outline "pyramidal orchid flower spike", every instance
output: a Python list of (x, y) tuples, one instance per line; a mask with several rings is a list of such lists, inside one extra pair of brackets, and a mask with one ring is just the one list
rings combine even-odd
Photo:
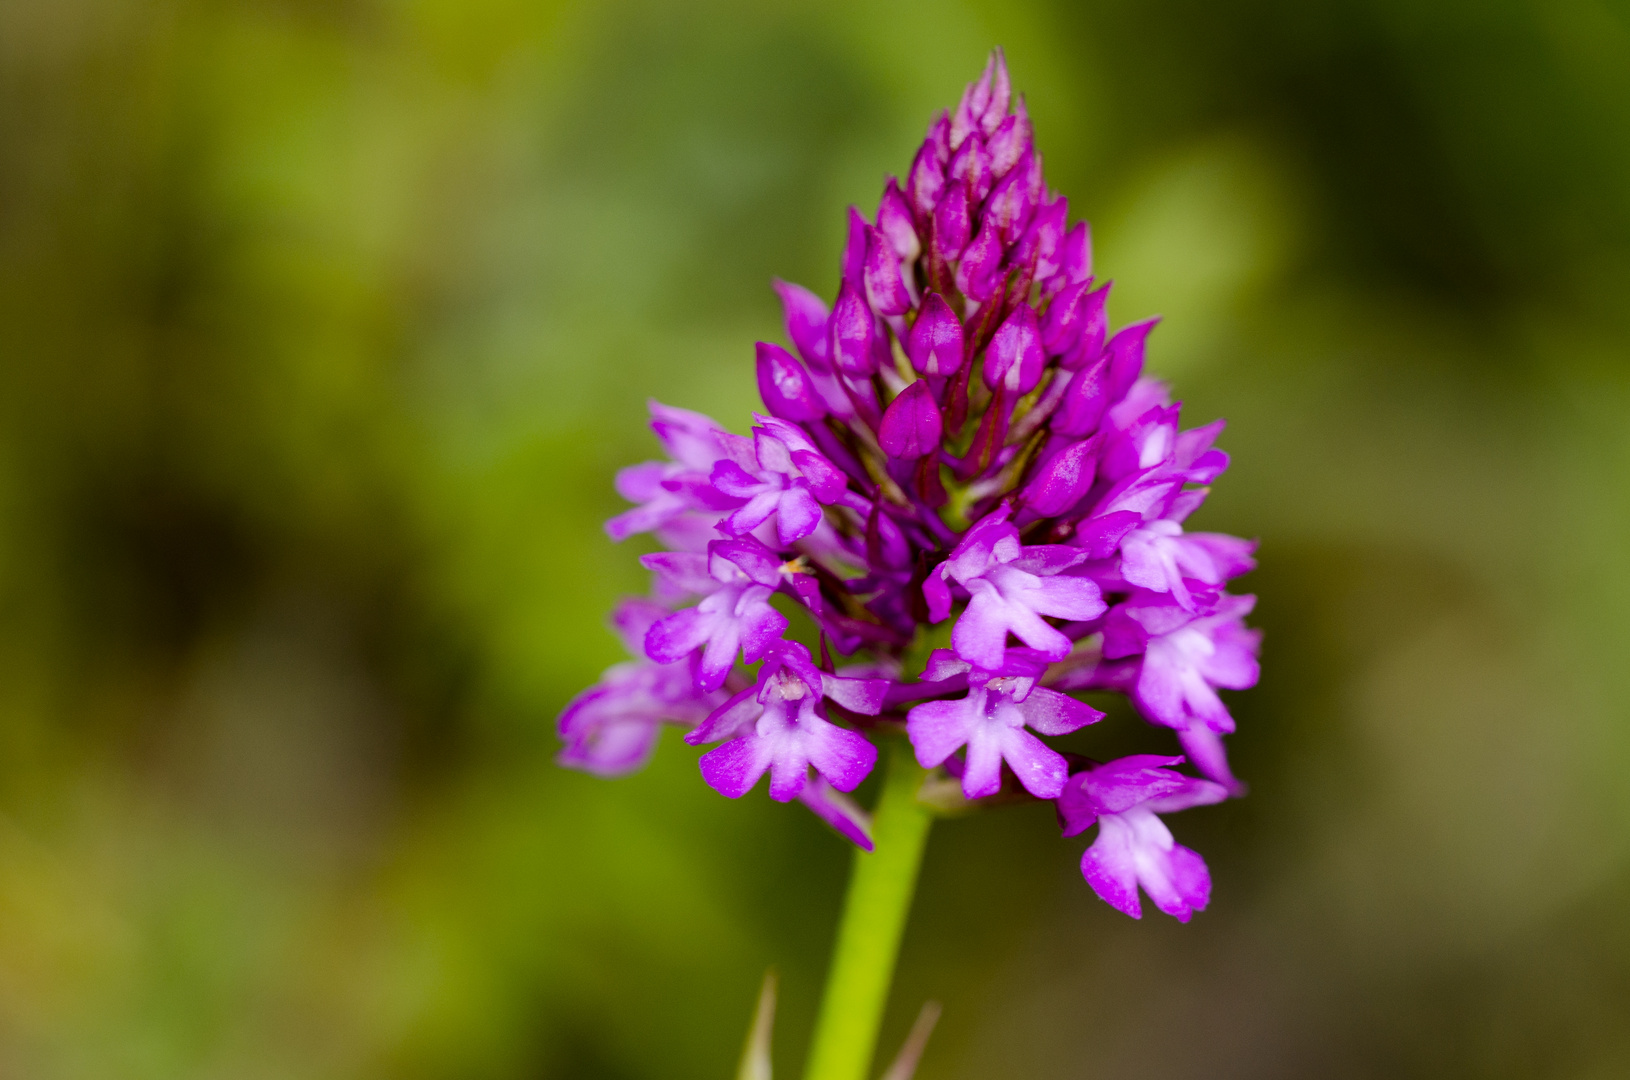
[[(614, 541), (647, 532), (665, 549), (641, 559), (652, 575), (651, 598), (624, 600), (613, 621), (636, 659), (612, 668), (560, 716), (561, 764), (609, 777), (641, 766), (666, 722), (687, 728), (705, 783), (729, 798), (745, 797), (766, 774), (771, 799), (800, 802), (862, 850), (845, 927), (889, 841), (925, 803), (918, 790), (959, 790), (962, 810), (1026, 799), (1055, 801), (1067, 837), (1097, 827), (1080, 865), (1087, 884), (1113, 908), (1138, 918), (1140, 888), (1160, 910), (1185, 921), (1209, 902), (1210, 876), (1202, 857), (1174, 841), (1161, 815), (1244, 794), (1224, 748), (1236, 725), (1220, 693), (1256, 684), (1259, 634), (1244, 626), (1254, 598), (1227, 592), (1231, 580), (1254, 568), (1254, 542), (1186, 528), (1230, 460), (1215, 444), (1222, 422), (1184, 431), (1167, 385), (1143, 372), (1154, 319), (1111, 327), (1108, 282), (1095, 279), (1090, 231), (1046, 185), (1029, 118), (999, 52), (955, 108), (936, 117), (902, 180), (888, 179), (875, 214), (853, 210), (830, 304), (802, 286), (777, 281), (788, 340), (757, 345), (753, 372), (764, 408), (746, 437), (703, 415), (652, 402), (651, 423), (666, 459), (624, 468), (615, 485), (633, 507), (606, 523)], [(1096, 764), (1049, 743), (1104, 718), (1074, 694), (1124, 693), (1149, 725), (1172, 732), (1185, 757), (1141, 755)], [(874, 817), (848, 797), (896, 741), (890, 775)], [(811, 1076), (847, 1077), (838, 1037), (818, 1034)], [(846, 982), (842, 935), (826, 1008), (859, 1009), (841, 995), (871, 993)]]

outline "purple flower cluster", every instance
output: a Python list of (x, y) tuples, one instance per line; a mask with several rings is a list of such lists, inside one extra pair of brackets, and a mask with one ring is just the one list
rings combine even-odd
[[(800, 801), (868, 850), (868, 818), (847, 796), (876, 764), (875, 737), (903, 728), (924, 768), (938, 769), (969, 800), (1054, 799), (1067, 836), (1099, 826), (1081, 871), (1103, 899), (1136, 918), (1140, 885), (1160, 909), (1185, 921), (1208, 902), (1209, 874), (1200, 856), (1175, 843), (1159, 815), (1241, 794), (1222, 745), (1235, 724), (1217, 691), (1255, 685), (1259, 634), (1243, 625), (1254, 599), (1224, 592), (1227, 582), (1254, 567), (1252, 542), (1183, 528), (1229, 460), (1214, 444), (1222, 422), (1184, 432), (1166, 385), (1141, 373), (1152, 319), (1109, 333), (1106, 283), (1094, 282), (1088, 225), (1069, 225), (1066, 199), (1046, 189), (1028, 118), (998, 52), (955, 109), (936, 118), (902, 185), (891, 178), (871, 220), (852, 209), (835, 303), (777, 281), (792, 349), (759, 343), (756, 376), (766, 412), (744, 438), (695, 413), (652, 403), (652, 427), (670, 459), (625, 468), (616, 487), (635, 507), (607, 523), (613, 539), (650, 531), (668, 550), (642, 558), (653, 575), (652, 599), (624, 600), (614, 620), (636, 660), (615, 667), (561, 715), (562, 763), (609, 776), (644, 764), (665, 721), (688, 727), (687, 743), (717, 745), (700, 758), (704, 780), (727, 797), (743, 796), (768, 772), (771, 798)], [(1101, 764), (1063, 754), (1045, 742), (1103, 719), (1071, 692), (1121, 691), (1150, 723), (1172, 729), (1201, 779), (1173, 771), (1185, 758), (1139, 755)], [(788, 611), (799, 613), (821, 655), (788, 638)]]

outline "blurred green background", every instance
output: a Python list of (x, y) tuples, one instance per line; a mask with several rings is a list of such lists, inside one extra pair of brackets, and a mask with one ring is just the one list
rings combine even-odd
[[(1630, 1074), (1630, 471), (1630, 8), (1597, 0), (788, 3), (499, 0), (11, 0), (0, 5), (0, 1076), (24, 1078), (709, 1078), (729, 1075), (764, 967), (784, 977), (777, 1065), (798, 1074), (849, 855), (801, 808), (715, 796), (671, 732), (645, 774), (606, 783), (553, 767), (555, 713), (620, 652), (601, 622), (615, 594), (642, 588), (633, 550), (604, 540), (614, 469), (652, 454), (644, 398), (706, 410), (741, 431), (754, 401), (751, 343), (780, 337), (772, 274), (833, 292), (846, 203), (874, 207), (885, 172), (903, 172), (928, 120), (1004, 44), (1056, 185), (1094, 225), (1117, 324), (1163, 312), (1150, 362), (1177, 382), (1191, 425), (1227, 415), (1233, 460), (1200, 524), (1260, 538), (1264, 683), (1235, 697), (1234, 759), (1252, 797), (1173, 820), (1214, 871), (1213, 907), (1190, 924), (1126, 920), (1093, 897), (1043, 806), (936, 826), (883, 1041), (891, 1049), (925, 997), (946, 1003), (921, 1078), (1621, 1077)], [(1082, 746), (1165, 747), (1126, 721)]]

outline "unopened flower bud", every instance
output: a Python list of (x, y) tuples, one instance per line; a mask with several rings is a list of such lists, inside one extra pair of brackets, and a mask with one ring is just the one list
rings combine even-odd
[(1106, 389), (1107, 357), (1100, 355), (1096, 362), (1073, 375), (1058, 409), (1050, 420), (1051, 429), (1057, 434), (1068, 436), (1084, 436), (1093, 432), (1098, 426), (1108, 404)]
[(935, 256), (948, 263), (957, 260), (967, 246), (972, 234), (971, 209), (966, 185), (958, 183), (949, 184), (934, 209), (931, 243)]
[(819, 371), (830, 370), (827, 327), (828, 308), (818, 296), (801, 286), (775, 278), (772, 285), (783, 303), (785, 324), (789, 337), (806, 362)]
[(985, 221), (996, 224), (999, 237), (1004, 245), (1010, 244), (1019, 237), (1028, 224), (1035, 207), (1029, 196), (1026, 175), (1020, 170), (1014, 170), (996, 185), (984, 206), (983, 213)]
[(943, 428), (940, 410), (926, 381), (918, 380), (909, 384), (884, 412), (878, 435), (879, 443), (883, 450), (892, 457), (907, 460), (915, 460), (936, 451), (939, 446)]
[(1086, 280), (1092, 276), (1092, 250), (1089, 226), (1083, 221), (1076, 224), (1065, 237), (1059, 257), (1060, 271), (1067, 283), (1075, 283)]
[(851, 206), (849, 210), (849, 229), (847, 241), (841, 258), (841, 272), (842, 280), (857, 291), (864, 291), (864, 269), (867, 246), (868, 223), (855, 207)]
[(960, 321), (952, 309), (939, 294), (930, 292), (925, 299), (909, 335), (908, 354), (914, 368), (922, 374), (942, 377), (954, 374), (962, 365), (964, 349), (964, 332)]
[[(1099, 288), (1083, 294), (1079, 310), (1079, 323), (1075, 342), (1068, 349), (1059, 363), (1067, 370), (1078, 370), (1088, 367), (1096, 361), (1103, 350), (1108, 327), (1107, 298), (1113, 282), (1107, 282)], [(1090, 286), (1091, 279), (1084, 283), (1070, 288), (1085, 288)]]
[(921, 252), (921, 243), (914, 221), (911, 208), (895, 179), (890, 177), (877, 213), (877, 226), (888, 238), (900, 261), (909, 264), (915, 261)]
[(902, 315), (912, 308), (911, 297), (902, 278), (900, 259), (892, 244), (880, 229), (869, 227), (867, 249), (863, 275), (866, 295), (873, 310), (884, 317)]
[(978, 235), (963, 253), (956, 274), (957, 289), (970, 298), (983, 303), (991, 298), (1000, 282), (998, 272), (1002, 267), (1002, 246), (999, 224), (987, 217)]
[(1103, 349), (1108, 359), (1107, 392), (1110, 400), (1119, 401), (1137, 380), (1143, 369), (1146, 338), (1160, 319), (1156, 317), (1124, 327), (1111, 338)]
[(829, 352), (837, 371), (853, 379), (867, 378), (877, 370), (873, 341), (876, 331), (873, 314), (859, 291), (845, 281), (829, 321)]
[(1020, 303), (997, 330), (986, 353), (983, 375), (986, 385), (994, 390), (1000, 385), (1017, 395), (1028, 393), (1040, 380), (1046, 360), (1036, 314), (1028, 304)]
[[(1103, 342), (1105, 306), (1108, 284), (1096, 292), (1091, 292), (1092, 280), (1066, 285), (1052, 301), (1043, 324), (1043, 341), (1049, 355), (1065, 356), (1074, 362), (1066, 362), (1064, 366), (1074, 369), (1082, 366), (1094, 359)], [(1089, 333), (1085, 343), (1088, 347), (1085, 356), (1075, 349), (1084, 332), (1092, 330), (1096, 322), (1097, 339), (1094, 344)]]
[(1044, 201), (1033, 217), (1030, 228), (1021, 247), (1021, 254), (1015, 261), (1027, 262), (1033, 257), (1035, 268), (1035, 280), (1044, 282), (1058, 274), (1060, 267), (1060, 249), (1064, 241), (1068, 207), (1067, 201), (1060, 196)]
[(1031, 512), (1044, 517), (1062, 514), (1085, 497), (1092, 485), (1096, 469), (1097, 455), (1103, 439), (1095, 436), (1069, 445), (1046, 461), (1023, 490), (1020, 500)]
[(987, 144), (993, 175), (999, 178), (1008, 175), (1032, 146), (1032, 134), (1029, 121), (1023, 110), (1022, 103), (1020, 113), (1005, 117), (990, 136)]
[(926, 142), (920, 149), (910, 169), (907, 181), (907, 199), (916, 217), (925, 222), (930, 219), (946, 185), (944, 167), (936, 158), (935, 148)]
[(990, 157), (981, 139), (976, 136), (965, 140), (954, 154), (947, 170), (948, 180), (959, 181), (968, 186), (971, 202), (977, 205), (989, 194), (993, 182)]
[(992, 63), (993, 67), (990, 96), (981, 118), (981, 129), (984, 135), (988, 137), (997, 129), (1007, 114), (1012, 95), (1010, 77), (1001, 49), (996, 49)]
[(827, 411), (808, 373), (797, 359), (780, 346), (761, 342), (756, 345), (756, 363), (758, 384), (763, 402), (773, 416), (796, 423), (819, 420)]

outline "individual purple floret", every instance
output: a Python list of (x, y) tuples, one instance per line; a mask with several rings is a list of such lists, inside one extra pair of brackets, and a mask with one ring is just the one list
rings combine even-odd
[(615, 485), (620, 496), (642, 505), (608, 520), (605, 531), (618, 542), (636, 533), (668, 529), (682, 518), (704, 516), (708, 527), (719, 517), (714, 509), (703, 505), (693, 494), (698, 484), (704, 484), (715, 464), (728, 455), (731, 436), (707, 416), (650, 401), (651, 427), (673, 460), (669, 462), (649, 462), (625, 468), (618, 473)]
[[(1096, 279), (1090, 229), (1046, 183), (1032, 124), (999, 52), (954, 108), (935, 116), (903, 179), (888, 178), (874, 214), (850, 207), (846, 241), (825, 295), (776, 280), (788, 340), (757, 343), (751, 369), (766, 411), (744, 437), (699, 414), (651, 403), (651, 425), (669, 459), (622, 470), (616, 489), (635, 506), (607, 523), (614, 540), (650, 532), (663, 549), (641, 559), (652, 574), (651, 599), (625, 605), (622, 621), (646, 659), (614, 668), (562, 714), (563, 763), (609, 776), (644, 762), (662, 720), (693, 724), (691, 744), (722, 743), (701, 756), (704, 780), (735, 798), (768, 773), (772, 799), (797, 800), (861, 848), (871, 848), (868, 817), (847, 795), (873, 770), (879, 741), (907, 737), (931, 781), (926, 798), (998, 803), (1055, 797), (1072, 831), (1101, 825), (1083, 868), (1104, 899), (1136, 915), (1138, 884), (1180, 919), (1204, 906), (1209, 881), (1199, 857), (1172, 843), (1156, 813), (1243, 794), (1222, 745), (1236, 723), (1218, 693), (1255, 685), (1259, 634), (1243, 625), (1253, 601), (1224, 591), (1255, 566), (1255, 543), (1187, 526), (1230, 461), (1216, 445), (1222, 421), (1186, 431), (1168, 386), (1143, 371), (1156, 318), (1111, 326), (1109, 281)], [(1163, 740), (1168, 729), (1206, 780), (1185, 778), (1167, 768), (1177, 758), (1133, 757), (1069, 776), (1066, 752), (1103, 713), (1072, 696), (1081, 691), (1126, 694)]]
[(1056, 804), (1065, 837), (1077, 835), (1096, 823), (1100, 833), (1081, 858), (1082, 875), (1102, 899), (1132, 918), (1140, 918), (1139, 885), (1160, 910), (1184, 923), (1210, 901), (1210, 875), (1204, 860), (1192, 850), (1177, 844), (1158, 815), (1225, 800), (1229, 792), (1219, 783), (1184, 776), (1168, 767), (1182, 763), (1184, 758), (1137, 754), (1070, 775)]
[(1038, 798), (1056, 798), (1067, 776), (1067, 761), (1025, 729), (1052, 736), (1064, 735), (1102, 719), (1103, 713), (1065, 694), (1035, 685), (1047, 666), (1047, 658), (1031, 649), (1008, 649), (1005, 664), (998, 670), (977, 669), (948, 650), (935, 650), (923, 675), (924, 681), (937, 682), (965, 674), (969, 687), (965, 698), (929, 702), (915, 706), (908, 714), (907, 729), (919, 762), (926, 767), (940, 766), (955, 751), (967, 747), (962, 776), (963, 795), (971, 799), (995, 794), (1001, 788), (1001, 768), (1005, 762), (1025, 789)]
[(923, 584), (931, 621), (940, 622), (950, 614), (954, 598), (946, 578), (953, 580), (969, 594), (969, 603), (953, 629), (952, 644), (957, 654), (969, 663), (991, 671), (1003, 668), (1009, 632), (1050, 660), (1061, 660), (1072, 648), (1071, 640), (1042, 616), (1080, 621), (1093, 619), (1106, 610), (1098, 586), (1088, 578), (1058, 575), (1086, 558), (1082, 550), (1054, 545), (1022, 546), (1018, 529), (1007, 521), (1008, 511), (1005, 504), (976, 524)]
[[(726, 698), (722, 691), (705, 692), (696, 687), (686, 663), (661, 664), (639, 659), (609, 667), (598, 684), (574, 698), (559, 719), (559, 735), (566, 744), (556, 759), (561, 764), (603, 776), (618, 776), (644, 767), (654, 749), (662, 722), (692, 726), (699, 723)], [(648, 628), (667, 613), (665, 608), (650, 601), (635, 598), (622, 601), (613, 616), (613, 623), (630, 654), (640, 655)]]
[(744, 795), (768, 770), (771, 774), (770, 797), (785, 802), (802, 794), (811, 766), (833, 788), (847, 793), (869, 774), (878, 754), (874, 746), (860, 734), (828, 723), (823, 698), (863, 715), (880, 713), (889, 684), (886, 680), (841, 678), (816, 669), (806, 648), (792, 641), (774, 645), (759, 671), (757, 684), (731, 697), (685, 737), (694, 746), (727, 739), (731, 740), (701, 757), (703, 778), (722, 794), (734, 798)]
[(811, 534), (822, 518), (821, 506), (840, 500), (848, 483), (838, 468), (821, 455), (803, 431), (787, 421), (755, 415), (759, 425), (754, 432), (752, 461), (747, 467), (727, 457), (714, 463), (709, 480), (722, 499), (709, 501), (716, 505), (735, 505), (719, 524), (720, 531), (731, 536), (747, 535), (774, 517), (779, 542), (784, 547)]
[(1197, 615), (1165, 596), (1140, 592), (1116, 607), (1105, 621), (1103, 655), (1110, 659), (1141, 654), (1132, 696), (1143, 715), (1153, 722), (1175, 729), (1187, 753), (1204, 774), (1236, 791), (1240, 786), (1228, 767), (1220, 736), (1234, 731), (1235, 722), (1216, 692), (1217, 688), (1246, 689), (1256, 684), (1260, 671), (1256, 657), (1261, 633), (1244, 627), (1243, 618), (1254, 608), (1254, 596), (1213, 595), (1203, 613)]
[(739, 649), (748, 663), (757, 662), (778, 640), (789, 624), (786, 617), (769, 605), (769, 598), (780, 581), (776, 557), (753, 540), (719, 541), (709, 543), (707, 554), (661, 553), (644, 556), (641, 564), (657, 573), (661, 590), (672, 593), (686, 592), (704, 596), (700, 603), (661, 618), (651, 626), (645, 637), (645, 653), (657, 663), (674, 664), (696, 652), (695, 679), (699, 689), (710, 692), (722, 686)]

